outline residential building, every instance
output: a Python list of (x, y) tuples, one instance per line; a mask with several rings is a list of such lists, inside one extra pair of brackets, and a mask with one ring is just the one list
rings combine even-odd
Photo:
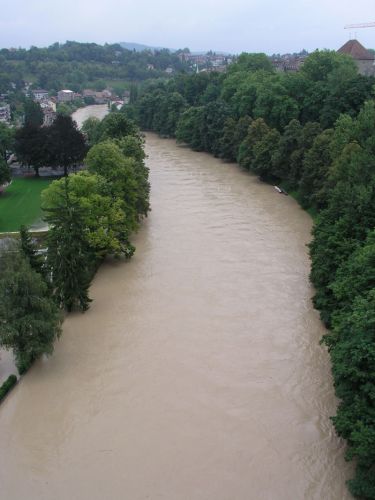
[(84, 89), (83, 92), (83, 98), (87, 97), (95, 99), (96, 95), (96, 91), (95, 91), (91, 89)]
[(64, 102), (70, 102), (74, 100), (74, 92), (70, 90), (66, 89), (65, 89), (58, 91), (58, 101), (59, 103)]
[(278, 72), (298, 72), (301, 68), (305, 60), (305, 56), (298, 56), (286, 54), (277, 59), (273, 59), (271, 62), (274, 68)]
[(41, 101), (48, 98), (48, 91), (43, 89), (34, 89), (36, 90), (32, 90), (32, 93), (34, 100), (39, 101)]
[(98, 92), (91, 89), (84, 89), (83, 92), (83, 98), (91, 98), (94, 100), (95, 104), (105, 104), (111, 100), (114, 96), (112, 94), (111, 90), (105, 88), (102, 92)]
[(43, 113), (43, 126), (50, 126), (54, 121), (56, 117), (56, 105), (54, 101), (50, 100), (46, 100), (40, 103)]

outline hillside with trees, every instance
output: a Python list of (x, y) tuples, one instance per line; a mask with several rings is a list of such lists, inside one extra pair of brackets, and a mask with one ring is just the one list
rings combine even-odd
[(104, 89), (108, 82), (139, 81), (154, 77), (165, 76), (165, 69), (172, 68), (175, 72), (188, 68), (179, 58), (177, 54), (171, 52), (167, 49), (138, 51), (126, 49), (119, 44), (110, 44), (100, 45), (93, 43), (82, 43), (71, 41), (62, 44), (56, 43), (46, 48), (31, 47), (30, 49), (10, 49), (4, 48), (0, 50), (0, 94), (14, 89), (12, 84), (19, 90), (23, 89), (25, 81), (31, 82), (37, 87), (46, 89), (52, 94), (63, 88), (68, 88), (80, 93), (84, 88), (92, 87), (99, 91)]
[(138, 121), (141, 128), (154, 131), (164, 137), (172, 137), (198, 151), (206, 151), (224, 160), (237, 161), (242, 168), (256, 174), (263, 180), (278, 184), (295, 196), (302, 206), (313, 214), (315, 221), (310, 251), (312, 261), (311, 280), (316, 290), (314, 301), (328, 330), (323, 340), (330, 351), (335, 388), (340, 403), (333, 420), (337, 433), (347, 441), (347, 459), (356, 461), (355, 477), (349, 481), (349, 489), (358, 499), (375, 499), (375, 226), (375, 123), (374, 78), (359, 75), (352, 58), (329, 51), (317, 51), (306, 59), (301, 71), (294, 73), (276, 73), (265, 54), (242, 54), (225, 74), (178, 75), (169, 81), (157, 80), (145, 82), (139, 90), (137, 100), (123, 111)]

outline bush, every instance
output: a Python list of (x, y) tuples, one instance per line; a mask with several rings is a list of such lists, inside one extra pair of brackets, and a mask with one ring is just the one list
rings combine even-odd
[(13, 374), (8, 377), (8, 378), (2, 385), (0, 388), (0, 402), (3, 400), (8, 393), (13, 387), (17, 382), (17, 378), (16, 375)]

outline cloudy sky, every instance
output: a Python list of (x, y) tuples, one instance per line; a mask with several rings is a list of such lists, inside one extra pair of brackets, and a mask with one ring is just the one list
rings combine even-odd
[(344, 25), (349, 24), (375, 21), (374, 0), (194, 0), (179, 2), (175, 0), (62, 0), (58, 1), (34, 0), (0, 0), (1, 9), (0, 28), (0, 47), (11, 47), (48, 46), (56, 41), (63, 42), (67, 40), (87, 41), (100, 43), (126, 41), (173, 48), (188, 47), (193, 50), (218, 50), (238, 53), (243, 51), (252, 52), (281, 53), (298, 51), (304, 48), (310, 51), (319, 48), (337, 49), (356, 33), (358, 39), (368, 48), (375, 48), (375, 29), (344, 30)]

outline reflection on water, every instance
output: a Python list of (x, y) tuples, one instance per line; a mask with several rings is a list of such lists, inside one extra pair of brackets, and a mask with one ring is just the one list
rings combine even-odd
[(130, 262), (107, 261), (98, 272), (90, 292), (95, 300), (88, 313), (70, 315), (65, 321), (63, 335), (52, 358), (38, 362), (0, 409), (2, 448), (0, 463), (1, 496), (5, 499), (86, 500), (155, 500), (340, 500), (349, 498), (344, 481), (351, 473), (343, 459), (343, 445), (334, 434), (329, 418), (336, 409), (327, 353), (318, 343), (324, 330), (310, 302), (312, 291), (308, 282), (309, 263), (306, 249), (312, 222), (291, 198), (278, 195), (275, 190), (235, 167), (208, 156), (177, 146), (174, 142), (147, 135), (147, 152), (151, 173), (153, 210), (136, 237), (137, 252)]

